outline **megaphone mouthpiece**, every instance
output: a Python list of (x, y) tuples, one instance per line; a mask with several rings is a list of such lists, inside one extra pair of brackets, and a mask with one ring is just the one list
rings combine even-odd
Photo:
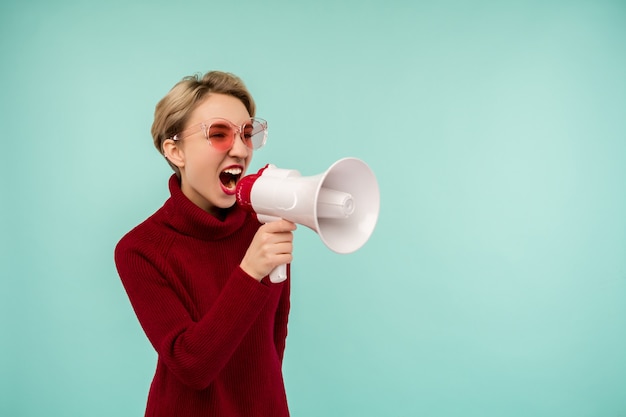
[(243, 208), (250, 212), (254, 212), (251, 199), (251, 194), (252, 188), (255, 182), (270, 165), (269, 164), (259, 170), (256, 174), (251, 174), (241, 178), (237, 185), (236, 190), (236, 199), (238, 204)]

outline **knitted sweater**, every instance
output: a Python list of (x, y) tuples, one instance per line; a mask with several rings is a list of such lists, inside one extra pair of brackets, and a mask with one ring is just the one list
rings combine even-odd
[(283, 417), (289, 415), (281, 368), (287, 333), (287, 322), (289, 310), (290, 280), (277, 284), (271, 283), (267, 277), (259, 283), (243, 271), (239, 265), (259, 225), (250, 214), (234, 205), (223, 222), (199, 208), (182, 193), (177, 177), (173, 175), (169, 182), (171, 196), (159, 210), (123, 237), (115, 248), (115, 260), (119, 275), (141, 325), (158, 355), (156, 371), (148, 396), (146, 416), (180, 417), (207, 416)]

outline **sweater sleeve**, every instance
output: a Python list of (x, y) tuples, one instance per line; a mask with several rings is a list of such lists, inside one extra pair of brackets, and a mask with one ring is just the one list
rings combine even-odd
[(269, 295), (269, 287), (253, 279), (238, 267), (233, 270), (227, 282), (209, 311), (199, 321), (194, 321), (172, 287), (161, 271), (141, 252), (127, 245), (123, 241), (116, 247), (115, 259), (119, 274), (140, 323), (151, 343), (168, 368), (185, 384), (195, 389), (204, 389), (213, 381), (229, 360), (241, 342), (267, 300)]
[(290, 289), (291, 279), (290, 264), (287, 265), (289, 279), (286, 280), (281, 295), (276, 315), (274, 330), (274, 341), (278, 355), (281, 361), (282, 362), (286, 345), (288, 319), (290, 310)]

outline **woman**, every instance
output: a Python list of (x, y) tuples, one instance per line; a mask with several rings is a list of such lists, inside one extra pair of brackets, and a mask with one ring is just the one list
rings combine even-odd
[(120, 277), (142, 327), (158, 355), (156, 371), (148, 396), (146, 416), (289, 416), (281, 368), (286, 339), (289, 308), (290, 279), (278, 284), (271, 283), (267, 276), (274, 267), (291, 262), (294, 223), (282, 220), (261, 225), (248, 213), (236, 205), (235, 186), (250, 164), (253, 152), (265, 143), (268, 127), (264, 120), (255, 117), (255, 103), (242, 81), (232, 74), (214, 71), (203, 75), (183, 78), (156, 106), (152, 133), (155, 145), (175, 171), (169, 181), (170, 196), (161, 208), (122, 238), (115, 249), (115, 261)]

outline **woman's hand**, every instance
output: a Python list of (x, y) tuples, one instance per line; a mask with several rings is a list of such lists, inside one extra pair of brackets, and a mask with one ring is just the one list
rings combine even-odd
[(292, 262), (293, 238), (293, 231), (296, 230), (296, 224), (286, 220), (281, 220), (270, 222), (263, 225), (258, 229), (240, 265), (243, 270), (258, 281), (260, 281), (276, 267), (282, 264), (286, 264)]

